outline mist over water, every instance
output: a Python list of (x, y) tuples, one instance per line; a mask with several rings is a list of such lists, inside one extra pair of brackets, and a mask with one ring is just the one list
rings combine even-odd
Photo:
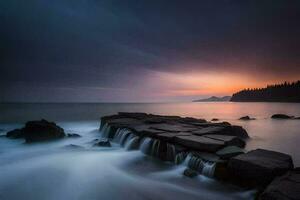
[[(98, 130), (101, 116), (115, 113), (119, 111), (144, 112), (158, 114), (188, 116), (208, 119), (217, 118), (235, 124), (242, 125), (248, 132), (251, 138), (247, 145), (246, 149), (253, 149), (258, 147), (281, 151), (292, 155), (296, 166), (299, 166), (299, 154), (297, 150), (297, 141), (300, 141), (300, 121), (294, 120), (271, 120), (270, 115), (277, 113), (282, 113), (300, 116), (300, 104), (252, 103), (183, 103), (181, 104), (0, 104), (1, 113), (0, 120), (0, 134), (4, 135), (6, 131), (22, 126), (25, 121), (43, 118), (54, 121), (64, 128), (66, 133), (77, 133), (83, 137), (77, 138), (68, 138), (51, 142), (26, 145), (23, 140), (12, 140), (5, 137), (0, 137), (0, 199), (14, 200), (19, 199), (37, 199), (48, 200), (73, 199), (77, 200), (96, 199), (189, 199), (253, 199), (253, 191), (244, 191), (236, 187), (219, 182), (201, 175), (193, 179), (183, 176), (184, 165), (174, 165), (167, 162), (163, 162), (145, 155), (140, 150), (130, 151), (126, 150), (126, 144), (123, 148), (115, 142), (111, 148), (99, 147), (93, 147), (93, 139), (101, 138), (101, 134)], [(258, 119), (253, 121), (243, 122), (236, 119), (245, 115), (249, 115)], [(72, 144), (80, 147), (70, 146)]]

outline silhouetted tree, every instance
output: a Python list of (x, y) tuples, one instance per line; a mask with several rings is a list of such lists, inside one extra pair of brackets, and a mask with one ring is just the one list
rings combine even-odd
[(246, 89), (233, 94), (231, 101), (240, 102), (300, 102), (300, 81), (295, 81), (297, 82), (286, 82), (279, 84), (269, 85), (265, 88)]

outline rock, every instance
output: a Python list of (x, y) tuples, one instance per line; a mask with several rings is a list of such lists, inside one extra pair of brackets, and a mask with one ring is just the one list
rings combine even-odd
[(197, 150), (201, 151), (210, 152), (215, 152), (224, 147), (225, 143), (222, 141), (212, 139), (205, 137), (195, 135), (191, 135), (189, 136), (176, 136), (174, 140), (175, 142), (186, 147)]
[(17, 129), (10, 131), (6, 133), (6, 137), (13, 139), (24, 138), (24, 134), (21, 129)]
[(188, 136), (192, 135), (192, 134), (188, 132), (184, 132), (172, 133), (164, 132), (166, 133), (160, 133), (153, 136), (153, 137), (163, 141), (169, 142), (173, 142), (175, 137), (178, 136)]
[(40, 141), (44, 141), (62, 138), (66, 136), (63, 129), (52, 122), (47, 122), (49, 121), (42, 119), (44, 120), (36, 121), (28, 121), (22, 129), (16, 129), (12, 131), (9, 131), (6, 136), (10, 138), (25, 138), (26, 143), (36, 142)]
[(244, 116), (238, 119), (241, 120), (245, 120), (243, 121), (251, 120), (255, 120), (255, 118), (252, 118), (248, 116)]
[(219, 180), (226, 181), (230, 181), (230, 175), (228, 171), (228, 166), (227, 168), (228, 163), (226, 162), (217, 162), (215, 166), (214, 177)]
[(211, 134), (222, 135), (235, 136), (239, 137), (243, 139), (249, 138), (248, 134), (247, 133), (242, 127), (238, 126), (213, 126), (215, 125), (213, 122), (211, 126), (200, 129), (191, 132), (193, 133), (193, 134), (202, 136), (203, 135), (213, 135)]
[(219, 135), (213, 134), (211, 135), (203, 135), (203, 137), (205, 137), (216, 140), (224, 142), (225, 145), (227, 146), (232, 145), (230, 146), (245, 147), (245, 141), (236, 136), (223, 135)]
[(216, 152), (216, 156), (217, 155), (222, 159), (229, 159), (233, 157), (244, 153), (244, 150), (242, 148), (235, 146), (229, 146), (225, 147)]
[(185, 125), (185, 126), (178, 124), (172, 125), (174, 124), (155, 124), (151, 126), (150, 125), (150, 129), (153, 129), (166, 132), (188, 132), (197, 130), (197, 127)]
[(82, 136), (81, 135), (74, 133), (69, 133), (68, 132), (67, 137), (77, 138)]
[(271, 182), (271, 183), (260, 196), (259, 199), (262, 200), (293, 200), (300, 199), (300, 168), (296, 168), (295, 170), (290, 171), (282, 176), (275, 178), (275, 180)]
[(202, 160), (208, 162), (214, 162), (212, 163), (223, 162), (220, 159), (220, 157), (213, 153), (203, 152), (196, 151), (192, 151), (191, 153), (190, 151), (190, 155), (194, 156), (201, 159)]
[(300, 117), (296, 117), (293, 119), (295, 119), (299, 120), (300, 118)]
[(190, 178), (192, 178), (198, 175), (198, 172), (189, 168), (186, 168), (183, 173), (184, 175)]
[(42, 120), (38, 121), (33, 121), (27, 122), (25, 126), (22, 130), (23, 133), (26, 141), (28, 143), (33, 142), (44, 141), (62, 138), (65, 137), (65, 134), (63, 129), (55, 124), (56, 123), (45, 121), (47, 120)]
[(283, 114), (275, 114), (270, 117), (273, 119), (292, 119), (295, 117)]
[(214, 118), (210, 121), (219, 121), (219, 119), (215, 118)]
[(107, 147), (111, 147), (111, 144), (109, 140), (107, 139), (101, 139), (101, 140), (93, 145), (94, 146)]
[(289, 170), (293, 168), (293, 162), (291, 156), (282, 153), (266, 150), (260, 149), (256, 149), (258, 150), (254, 150), (247, 152), (249, 153), (239, 155), (230, 159), (228, 165), (228, 169), (230, 173), (232, 178), (240, 184), (247, 186), (264, 186), (271, 182), (276, 176), (279, 176), (285, 173)]

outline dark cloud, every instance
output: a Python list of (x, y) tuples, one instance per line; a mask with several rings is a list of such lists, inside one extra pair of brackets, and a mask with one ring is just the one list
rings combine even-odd
[(180, 73), (192, 71), (203, 72), (209, 71), (222, 72), (231, 71), (256, 75), (262, 74), (261, 78), (268, 76), (272, 77), (295, 78), (300, 77), (300, 25), (300, 2), (296, 0), (243, 0), (192, 0), (188, 1), (176, 0), (169, 1), (111, 0), (90, 0), (82, 1), (60, 0), (35, 0), (23, 1), (12, 0), (0, 2), (0, 27), (1, 52), (0, 84), (5, 88), (13, 87), (21, 84), (27, 87), (38, 85), (45, 87), (83, 87), (130, 88), (142, 83), (150, 71), (155, 71)]

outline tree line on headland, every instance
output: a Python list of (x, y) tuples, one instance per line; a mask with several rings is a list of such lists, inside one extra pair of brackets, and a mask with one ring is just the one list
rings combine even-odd
[(236, 102), (300, 102), (300, 79), (299, 81), (293, 82), (285, 82), (280, 84), (268, 85), (267, 87), (263, 88), (245, 89), (236, 93), (232, 95), (231, 101)]

